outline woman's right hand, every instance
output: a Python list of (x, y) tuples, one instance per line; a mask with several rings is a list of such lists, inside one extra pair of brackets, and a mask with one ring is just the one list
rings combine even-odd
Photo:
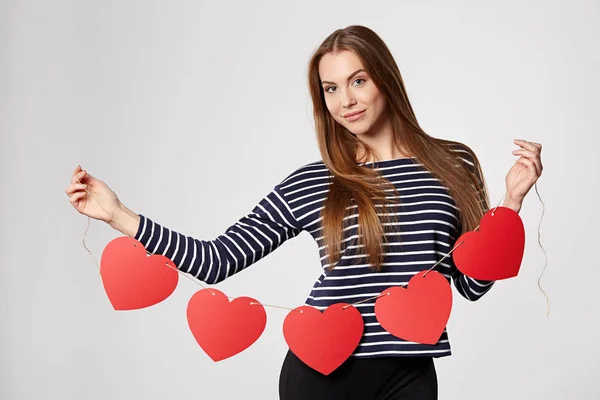
[(98, 220), (104, 221), (108, 223), (112, 220), (115, 213), (119, 208), (120, 202), (116, 194), (103, 182), (95, 178), (82, 169), (79, 165), (73, 173), (70, 184), (64, 192), (70, 197), (70, 202), (77, 211), (82, 214)]

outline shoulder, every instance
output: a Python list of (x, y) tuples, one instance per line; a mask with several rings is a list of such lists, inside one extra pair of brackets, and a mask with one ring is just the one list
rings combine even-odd
[(325, 179), (329, 178), (330, 174), (328, 169), (322, 160), (318, 160), (300, 166), (296, 168), (283, 179), (278, 185), (279, 188), (283, 190), (299, 186), (305, 183), (321, 179)]
[(449, 151), (453, 155), (458, 159), (471, 171), (474, 172), (478, 169), (480, 164), (477, 156), (473, 150), (467, 145), (461, 142), (443, 139), (438, 139), (444, 147), (445, 146)]

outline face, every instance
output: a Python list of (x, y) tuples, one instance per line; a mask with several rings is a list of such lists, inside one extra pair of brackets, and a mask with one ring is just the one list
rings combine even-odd
[(328, 53), (321, 58), (319, 65), (319, 72), (327, 108), (335, 120), (355, 135), (373, 134), (382, 123), (385, 118), (386, 102), (385, 98), (376, 86), (366, 71), (359, 57), (353, 52), (345, 50), (338, 53)]

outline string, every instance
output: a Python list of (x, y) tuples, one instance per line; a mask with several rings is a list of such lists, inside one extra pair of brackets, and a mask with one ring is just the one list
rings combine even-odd
[(538, 287), (545, 297), (547, 306), (547, 312), (546, 316), (548, 317), (550, 312), (550, 302), (548, 296), (541, 286), (541, 280), (546, 270), (547, 266), (547, 255), (545, 250), (541, 243), (540, 236), (540, 229), (545, 210), (545, 205), (541, 198), (540, 194), (539, 194), (537, 186), (537, 182), (536, 181), (535, 186), (536, 193), (539, 199), (542, 204), (542, 214), (538, 226), (538, 243), (544, 254), (545, 258), (545, 263), (537, 282), (538, 283)]
[[(166, 263), (166, 265), (181, 275), (210, 292), (214, 297), (215, 293), (209, 287), (198, 280), (183, 272), (176, 267)], [(541, 279), (546, 269), (547, 263), (547, 255), (540, 242), (540, 234), (541, 218), (538, 227), (538, 242), (543, 251), (546, 258), (546, 262), (542, 273), (538, 279), (538, 286), (546, 298), (548, 311), (547, 316), (549, 315), (550, 306), (548, 296), (542, 288), (540, 284)], [(456, 245), (427, 271), (423, 274), (423, 278), (463, 243), (462, 241)], [(346, 305), (341, 309), (345, 309), (352, 306), (370, 301), (389, 294), (387, 291), (381, 294)], [(298, 311), (302, 314), (302, 310), (294, 309), (288, 307), (266, 304), (258, 302), (250, 302), (250, 305), (259, 305), (266, 307), (282, 309), (292, 311)], [(84, 247), (93, 258), (101, 276), (101, 269), (95, 257), (87, 247), (85, 243), (85, 239), (91, 219), (88, 215), (88, 222), (83, 237), (83, 243)], [(108, 216), (108, 211), (104, 208), (91, 191), (90, 192), (85, 184), (84, 189)], [(535, 185), (536, 192), (543, 206), (542, 219), (544, 214), (544, 204), (537, 189), (537, 181)], [(505, 196), (504, 194), (492, 212), (492, 217)], [(130, 235), (126, 234), (132, 243), (134, 247), (138, 247), (134, 240)], [(515, 181), (526, 166), (524, 164), (515, 178)], [(150, 256), (153, 254), (146, 250), (146, 255)], [(226, 295), (228, 299), (232, 300), (236, 298)], [(117, 222), (111, 219), (110, 221), (120, 226)], [(479, 227), (479, 224), (474, 230), (476, 231)], [(83, 185), (81, 181), (78, 180), (78, 183)]]
[(423, 274), (423, 277), (427, 277), (425, 276), (429, 273), (440, 263), (462, 244), (465, 241), (461, 241), (461, 242), (454, 246), (452, 250), (446, 254), (437, 262), (428, 270)]
[(88, 231), (89, 229), (91, 219), (88, 217), (88, 221), (86, 227), (83, 237), (82, 241), (85, 249), (93, 258), (97, 267), (99, 273), (101, 276), (101, 271), (100, 266), (96, 258), (93, 254), (88, 248), (85, 242), (85, 238)]
[[(541, 225), (545, 212), (545, 205), (539, 193), (536, 180), (534, 185), (537, 196), (542, 205), (542, 212), (538, 226), (537, 233), (538, 243), (544, 254), (545, 260), (544, 266), (540, 275), (538, 278), (537, 283), (539, 289), (544, 296), (546, 301), (547, 311), (546, 315), (548, 318), (550, 311), (550, 303), (549, 298), (547, 294), (544, 290), (541, 285), (541, 280), (545, 273), (547, 266), (547, 260), (548, 262), (547, 254), (541, 242)], [(498, 207), (500, 203), (496, 207), (492, 213), (492, 217), (495, 211)], [(525, 165), (517, 175), (517, 178), (524, 168)], [(505, 197), (503, 196), (500, 201)], [(475, 230), (479, 228), (478, 226)]]
[[(380, 294), (376, 296), (375, 296), (350, 304), (349, 304), (341, 308), (344, 309), (345, 309), (351, 306), (355, 306), (353, 305), (364, 303), (371, 300), (376, 299), (383, 296), (388, 295), (390, 294), (386, 292), (384, 292)], [(406, 286), (404, 285), (399, 285), (402, 286)]]

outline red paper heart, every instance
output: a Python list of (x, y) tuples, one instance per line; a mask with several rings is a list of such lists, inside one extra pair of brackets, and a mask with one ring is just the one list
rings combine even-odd
[(411, 278), (406, 288), (398, 286), (389, 288), (382, 292), (383, 296), (378, 298), (375, 303), (375, 314), (378, 321), (385, 330), (393, 335), (408, 341), (432, 345), (437, 343), (445, 328), (451, 312), (452, 304), (452, 290), (446, 278), (441, 274), (435, 271), (431, 271), (424, 277), (425, 272), (419, 272)]
[(131, 310), (145, 308), (156, 304), (164, 300), (172, 294), (177, 285), (179, 277), (173, 262), (169, 259), (161, 255), (147, 256), (144, 246), (138, 241), (125, 236), (112, 240), (104, 249), (101, 257), (100, 270), (105, 291), (112, 305), (115, 310)]
[(479, 232), (466, 232), (458, 238), (456, 247), (452, 254), (456, 266), (464, 274), (475, 279), (494, 281), (514, 277), (518, 275), (523, 257), (525, 245), (525, 233), (522, 221), (518, 214), (512, 209), (505, 207), (498, 207), (494, 212), (492, 208), (481, 218)]
[(343, 307), (348, 304), (338, 303), (330, 306), (322, 313), (314, 307), (306, 306), (301, 306), (288, 313), (284, 321), (283, 328), (284, 337), (291, 351), (307, 365), (324, 375), (328, 375), (337, 368), (347, 359), (351, 356), (361, 339), (364, 327), (364, 323), (361, 314), (354, 306)]
[(187, 312), (188, 323), (194, 337), (200, 346), (213, 361), (217, 362), (238, 354), (252, 345), (262, 334), (266, 325), (266, 313), (263, 306), (257, 301), (248, 297), (238, 297), (230, 302), (227, 296), (219, 290), (213, 289), (202, 289), (194, 294), (188, 303)]

